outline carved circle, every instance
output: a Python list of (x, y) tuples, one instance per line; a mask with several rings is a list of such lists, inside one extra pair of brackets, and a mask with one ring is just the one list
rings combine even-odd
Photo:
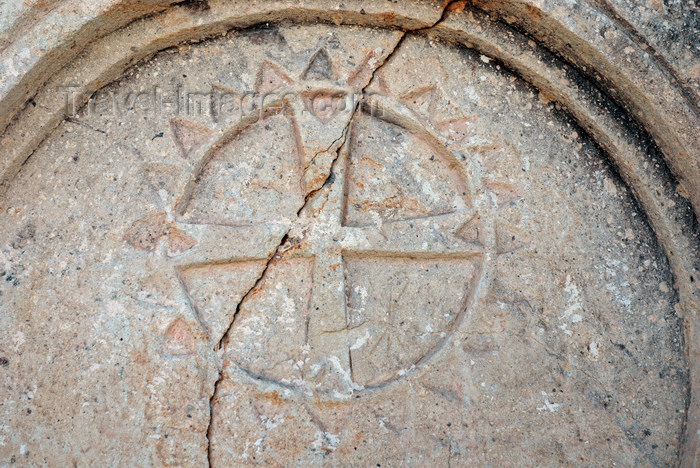
[[(666, 180), (671, 179), (666, 168), (653, 165), (649, 171), (642, 168), (648, 157), (634, 148), (634, 144), (626, 145), (624, 139), (615, 137), (616, 132), (624, 136), (626, 129), (615, 124), (616, 117), (598, 108), (597, 98), (573, 92), (573, 88), (558, 80), (555, 71), (559, 67), (519, 60), (518, 44), (504, 44), (498, 41), (498, 35), (479, 34), (481, 30), (448, 26), (436, 32), (436, 36), (462, 43), (468, 43), (489, 57), (498, 59), (539, 88), (547, 91), (564, 106), (595, 139), (615, 161), (626, 182), (634, 191), (650, 219), (655, 231), (670, 260), (681, 300), (680, 304), (687, 321), (688, 343), (691, 355), (695, 355), (695, 319), (697, 312), (697, 289), (691, 279), (697, 270), (697, 252), (686, 212), (687, 207), (669, 207), (663, 202), (674, 191), (663, 184)], [(192, 33), (186, 24), (179, 30), (176, 22), (167, 23), (170, 29), (153, 33), (147, 21), (129, 27), (130, 32), (137, 32), (131, 37), (143, 39), (142, 43), (131, 45), (132, 49), (107, 63), (96, 60), (94, 55), (100, 53), (99, 43), (95, 44), (81, 61), (76, 62), (75, 67), (56, 77), (47, 87), (61, 83), (77, 69), (89, 70), (91, 82), (87, 85), (88, 91), (93, 91), (123, 72), (126, 66), (168, 45), (203, 34), (208, 35), (212, 29), (227, 29), (232, 22), (221, 22), (221, 18), (211, 18), (210, 29)], [(21, 116), (20, 124), (8, 128), (9, 138), (20, 143), (11, 148), (3, 162), (5, 170), (3, 179), (4, 187), (48, 133), (60, 123), (62, 103), (48, 93), (40, 92), (36, 99), (44, 107), (54, 109), (54, 113), (40, 113), (29, 108)], [(697, 386), (693, 384), (691, 405), (688, 416), (686, 448), (686, 459), (696, 456), (698, 419), (697, 402)], [(32, 126), (43, 129), (25, 137), (19, 137), (22, 128)], [(662, 141), (658, 126), (650, 119), (646, 128)], [(125, 40), (126, 33), (118, 31), (104, 40), (124, 40), (128, 47), (131, 43)], [(670, 138), (662, 144), (665, 150), (683, 146)], [(691, 372), (697, 376), (696, 362), (691, 360)], [(538, 46), (538, 50), (547, 55), (547, 49)], [(84, 65), (92, 62), (99, 65), (92, 67)], [(175, 327), (173, 333), (180, 334), (180, 329)], [(639, 98), (636, 105), (645, 100)]]

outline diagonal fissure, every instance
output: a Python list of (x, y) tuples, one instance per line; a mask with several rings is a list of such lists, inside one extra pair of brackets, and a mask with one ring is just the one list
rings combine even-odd
[[(318, 153), (312, 158), (312, 162), (321, 153), (334, 151), (335, 153), (327, 175), (319, 187), (306, 194), (304, 202), (297, 212), (297, 219), (322, 189), (335, 179), (335, 170), (343, 148), (346, 146), (352, 127), (367, 89), (374, 81), (377, 74), (392, 58), (409, 33), (423, 32), (437, 26), (443, 19), (454, 0), (444, 5), (439, 19), (429, 26), (419, 28), (403, 30), (401, 35), (383, 61), (373, 71), (365, 86), (361, 89), (360, 98), (355, 100), (352, 113), (340, 136), (330, 144), (326, 150)], [(268, 259), (261, 273), (252, 286), (242, 297), (236, 307), (228, 327), (215, 347), (215, 351), (219, 352), (223, 349), (240, 310), (252, 294), (264, 281), (272, 264), (278, 259), (288, 241), (290, 227), (285, 232), (276, 248)], [(212, 466), (213, 412), (219, 393), (220, 385), (225, 377), (226, 364), (222, 363), (219, 368), (218, 375), (209, 403), (209, 420), (206, 433), (207, 441), (207, 458), (209, 466)]]

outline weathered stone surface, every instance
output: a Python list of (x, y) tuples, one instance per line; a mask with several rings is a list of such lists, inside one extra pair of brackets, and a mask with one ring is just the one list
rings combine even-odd
[(646, 1), (620, 0), (614, 0), (607, 5), (603, 2), (599, 2), (607, 13), (621, 20), (630, 34), (642, 42), (653, 48), (652, 52), (660, 55), (669, 65), (680, 81), (696, 94), (694, 98), (696, 102), (700, 96), (700, 68), (698, 64), (700, 57), (700, 9), (695, 1), (688, 2), (676, 0), (665, 1), (653, 0)]
[[(344, 2), (127, 2), (109, 0), (89, 8), (72, 1), (2, 5), (0, 103), (2, 186), (0, 221), (0, 456), (6, 464), (285, 466), (697, 465), (700, 416), (697, 317), (700, 293), (697, 210), (700, 197), (697, 102), (692, 95), (698, 56), (669, 44), (647, 20), (627, 17), (645, 6), (624, 2), (574, 2), (568, 17), (561, 2)], [(46, 41), (39, 52), (24, 48), (37, 37)], [(645, 54), (639, 38), (659, 48), (659, 54)], [(49, 37), (52, 23), (66, 28)]]

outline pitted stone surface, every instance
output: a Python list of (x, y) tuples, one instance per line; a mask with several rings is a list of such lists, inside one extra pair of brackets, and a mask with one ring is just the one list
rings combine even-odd
[(615, 0), (608, 3), (603, 2), (599, 3), (606, 11), (621, 18), (629, 24), (628, 31), (656, 49), (656, 53), (662, 54), (682, 83), (695, 93), (689, 95), (697, 102), (700, 97), (700, 32), (700, 6), (697, 1), (661, 0), (636, 1), (632, 0)]
[[(642, 207), (595, 138), (580, 127), (551, 95), (537, 90), (489, 55), (427, 34), (366, 26), (283, 22), (230, 31), (221, 37), (162, 51), (97, 92), (38, 147), (8, 187), (0, 215), (0, 368), (2, 372), (0, 455), (21, 464), (356, 466), (583, 465), (660, 466), (679, 462), (690, 396), (690, 370), (675, 274)], [(625, 127), (652, 154), (660, 154), (649, 138)], [(684, 198), (677, 195), (667, 203), (693, 215)]]

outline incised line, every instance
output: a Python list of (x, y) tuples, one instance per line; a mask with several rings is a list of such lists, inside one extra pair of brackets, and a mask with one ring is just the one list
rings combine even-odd
[[(335, 147), (335, 155), (328, 174), (320, 188), (313, 191), (306, 196), (304, 202), (297, 212), (297, 219), (315, 195), (329, 182), (334, 174), (334, 167), (339, 159), (342, 148), (346, 145), (350, 129), (356, 117), (361, 99), (358, 99), (355, 103), (352, 115), (345, 127), (340, 138), (332, 143), (328, 151)], [(273, 262), (288, 239), (289, 227), (273, 253), (267, 260), (265, 267), (253, 286), (243, 296), (237, 305), (230, 323), (222, 338), (215, 346), (215, 351), (221, 350), (223, 344), (228, 337), (240, 309), (254, 290), (260, 285), (265, 278), (270, 266)], [(367, 88), (374, 80), (376, 75), (390, 60), (401, 45), (409, 32), (421, 32), (434, 27), (444, 20), (448, 8), (456, 0), (452, 0), (444, 5), (439, 19), (429, 26), (410, 30), (404, 30), (392, 49), (381, 64), (373, 71), (371, 77), (361, 91), (361, 97), (365, 93)], [(209, 402), (209, 408), (210, 416), (206, 432), (207, 442), (207, 455), (208, 465), (211, 467), (213, 418), (213, 409), (215, 401), (218, 395), (219, 387), (224, 378), (224, 372), (226, 365), (222, 363), (219, 375), (214, 385), (214, 389)], [(342, 144), (336, 144), (342, 139)]]

